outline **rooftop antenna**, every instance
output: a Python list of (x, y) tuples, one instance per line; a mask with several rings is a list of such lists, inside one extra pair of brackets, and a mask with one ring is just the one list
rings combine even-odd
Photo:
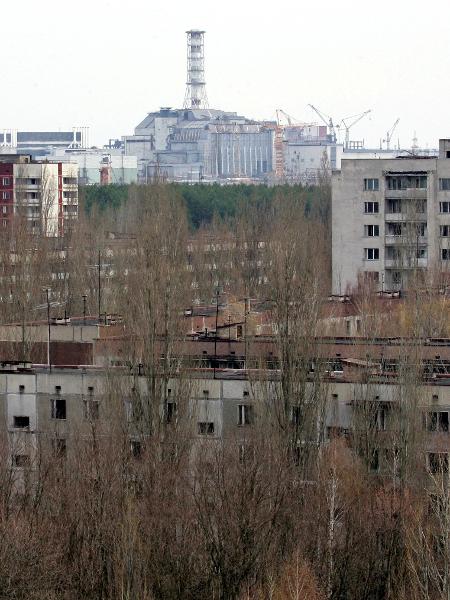
[(186, 32), (187, 38), (187, 78), (185, 98), (183, 108), (188, 109), (208, 109), (208, 102), (206, 92), (206, 86), (204, 74), (204, 31), (198, 30), (190, 30)]

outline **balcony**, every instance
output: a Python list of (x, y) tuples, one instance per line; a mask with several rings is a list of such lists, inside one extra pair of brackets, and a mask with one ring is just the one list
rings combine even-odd
[(408, 245), (413, 247), (417, 245), (423, 246), (428, 244), (428, 240), (427, 236), (423, 236), (415, 237), (411, 236), (393, 235), (385, 234), (385, 245), (393, 245), (397, 246), (401, 245), (404, 246)]
[(385, 198), (396, 199), (427, 200), (427, 188), (405, 188), (407, 189), (395, 190), (385, 189)]
[(410, 261), (403, 259), (385, 259), (385, 268), (388, 269), (404, 270), (408, 270), (416, 268), (427, 268), (428, 264), (428, 258), (417, 258)]

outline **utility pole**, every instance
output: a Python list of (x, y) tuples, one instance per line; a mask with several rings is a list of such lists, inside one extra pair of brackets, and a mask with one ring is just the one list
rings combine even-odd
[(215, 380), (216, 376), (217, 353), (217, 340), (218, 330), (217, 332), (218, 324), (219, 300), (219, 290), (217, 287), (216, 294), (216, 308), (215, 329), (214, 350), (214, 366), (213, 377)]
[(85, 294), (82, 295), (83, 301), (83, 325), (86, 326), (86, 303), (87, 295)]
[(49, 295), (50, 293), (50, 289), (46, 287), (47, 307), (48, 336), (47, 353), (47, 361), (49, 369), (50, 373), (51, 371), (50, 347), (51, 341), (51, 334), (50, 313), (50, 299)]
[(99, 249), (98, 254), (98, 322), (100, 325), (101, 313), (101, 253)]

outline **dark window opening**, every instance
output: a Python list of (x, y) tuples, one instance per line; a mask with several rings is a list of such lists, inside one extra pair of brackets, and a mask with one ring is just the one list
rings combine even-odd
[(30, 420), (29, 416), (14, 416), (14, 427), (17, 428), (28, 428), (30, 424)]

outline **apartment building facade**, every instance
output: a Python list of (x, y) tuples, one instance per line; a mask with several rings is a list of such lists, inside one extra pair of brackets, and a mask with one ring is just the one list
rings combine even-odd
[(28, 155), (6, 155), (0, 155), (0, 224), (5, 228), (10, 226), (15, 216), (22, 216), (33, 233), (53, 237), (61, 236), (66, 228), (78, 217), (78, 165), (71, 163), (35, 161)]
[(332, 288), (334, 294), (345, 294), (363, 282), (370, 282), (379, 291), (407, 290), (414, 282), (424, 282), (427, 275), (434, 274), (440, 285), (446, 282), (450, 266), (450, 140), (440, 139), (439, 158), (414, 156), (387, 159), (343, 160), (340, 170), (332, 173)]

